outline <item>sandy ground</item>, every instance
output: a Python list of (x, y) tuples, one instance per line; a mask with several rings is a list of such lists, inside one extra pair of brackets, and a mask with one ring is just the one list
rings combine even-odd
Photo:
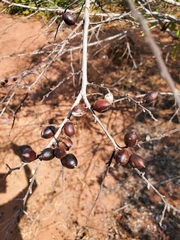
[[(152, 189), (148, 190), (144, 181), (128, 166), (123, 168), (118, 166), (113, 162), (104, 183), (100, 197), (94, 206), (106, 168), (106, 163), (110, 159), (113, 149), (112, 145), (90, 113), (81, 118), (72, 118), (76, 132), (72, 139), (74, 145), (70, 151), (78, 158), (78, 166), (75, 170), (65, 169), (64, 174), (59, 159), (41, 163), (32, 192), (27, 202), (26, 215), (15, 217), (21, 207), (22, 199), (27, 191), (29, 180), (32, 176), (37, 164), (36, 160), (20, 170), (12, 172), (7, 178), (2, 178), (8, 170), (6, 164), (13, 168), (21, 165), (19, 146), (28, 143), (38, 154), (44, 149), (50, 140), (41, 139), (41, 131), (47, 124), (60, 124), (66, 115), (74, 101), (79, 88), (79, 82), (78, 77), (68, 80), (42, 101), (43, 96), (64, 77), (72, 70), (67, 62), (69, 56), (50, 67), (44, 78), (31, 92), (18, 114), (12, 131), (13, 112), (17, 109), (26, 91), (22, 88), (18, 88), (8, 107), (0, 119), (0, 174), (1, 178), (0, 193), (0, 239), (4, 239), (7, 234), (7, 239), (17, 240), (64, 239), (131, 239), (176, 240), (180, 239), (180, 218), (178, 213), (171, 209), (167, 209), (162, 226), (159, 225), (164, 206), (161, 200)], [(134, 50), (137, 63), (143, 61), (143, 67), (127, 72), (132, 62), (121, 58), (124, 42), (120, 42), (120, 45), (108, 47), (94, 57), (89, 55), (88, 74), (90, 81), (99, 84), (102, 80), (104, 84), (110, 83), (133, 96), (149, 91), (157, 90), (162, 92), (169, 91), (165, 81), (161, 79), (154, 59), (150, 56), (150, 50), (136, 40)], [(116, 103), (110, 111), (104, 114), (98, 114), (102, 122), (120, 146), (124, 146), (123, 139), (125, 132), (132, 128), (137, 132), (141, 141), (145, 140), (147, 136), (155, 137), (164, 132), (179, 128), (179, 115), (172, 116), (176, 111), (172, 96), (160, 95), (157, 102), (147, 106), (158, 119), (158, 123), (151, 119), (148, 114), (143, 112), (127, 101)], [(131, 149), (145, 158), (147, 167), (145, 171), (147, 177), (166, 198), (169, 203), (180, 209), (179, 176), (180, 171), (179, 154), (180, 135), (178, 131), (163, 139), (150, 142)], [(49, 42), (51, 31), (42, 32), (42, 22), (35, 20), (25, 20), (1, 14), (0, 39), (0, 57), (9, 54), (34, 50)], [(22, 58), (15, 57), (0, 59), (0, 82), (4, 82), (5, 78), (9, 78), (7, 83), (0, 86), (1, 99), (11, 92), (18, 80), (8, 77), (17, 75), (38, 60), (30, 56)], [(168, 59), (167, 64), (174, 78), (179, 89), (179, 70), (177, 63), (180, 58), (178, 54), (176, 61), (172, 61), (169, 55), (171, 48), (164, 48), (164, 55)], [(158, 35), (162, 47), (171, 41), (169, 37)], [(76, 70), (78, 67), (78, 54), (76, 52), (73, 60)], [(24, 86), (32, 81), (31, 76), (20, 83)], [(65, 29), (58, 37), (62, 38), (70, 31)], [(90, 92), (99, 91), (92, 88)], [(65, 137), (63, 132), (60, 137)], [(4, 105), (0, 104), (3, 110)], [(126, 77), (121, 79), (121, 75)]]

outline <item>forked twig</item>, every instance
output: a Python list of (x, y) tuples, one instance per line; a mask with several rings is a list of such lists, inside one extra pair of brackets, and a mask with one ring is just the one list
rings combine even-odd
[[(101, 86), (93, 84), (88, 82), (87, 69), (88, 47), (103, 43), (109, 41), (118, 37), (123, 37), (127, 34), (127, 30), (121, 33), (105, 39), (96, 41), (90, 43), (88, 42), (89, 26), (89, 14), (90, 0), (86, 0), (84, 8), (84, 17), (83, 21), (78, 24), (74, 30), (70, 33), (68, 38), (64, 40), (62, 44), (58, 45), (52, 45), (55, 46), (52, 51), (48, 51), (48, 57), (43, 59), (43, 61), (48, 60), (48, 62), (37, 69), (37, 71), (41, 71), (35, 81), (29, 86), (25, 86), (28, 90), (25, 96), (20, 105), (16, 111), (14, 117), (12, 127), (13, 129), (16, 114), (21, 108), (21, 107), (28, 96), (28, 92), (34, 87), (43, 75), (52, 64), (55, 61), (63, 54), (66, 52), (75, 50), (82, 49), (82, 66), (81, 70), (77, 72), (73, 72), (71, 76), (63, 79), (60, 83), (44, 96), (43, 100), (53, 91), (63, 83), (71, 77), (82, 72), (82, 78), (81, 89), (74, 103), (69, 111), (67, 115), (62, 122), (54, 137), (48, 144), (46, 148), (51, 146), (56, 143), (56, 140), (60, 134), (64, 125), (70, 118), (74, 106), (78, 105), (83, 98), (84, 102), (95, 120), (100, 126), (104, 132), (110, 140), (114, 148), (113, 152), (108, 163), (102, 180), (100, 186), (98, 193), (89, 212), (87, 216), (86, 221), (84, 226), (87, 226), (89, 220), (95, 206), (103, 190), (104, 182), (107, 175), (109, 171), (111, 163), (115, 153), (115, 149), (121, 149), (117, 144), (106, 128), (104, 126), (101, 121), (98, 117), (94, 112), (91, 106), (87, 97), (87, 86), (96, 86), (115, 91), (117, 92), (126, 99), (141, 107), (145, 111), (149, 113), (153, 120), (157, 120), (153, 115), (150, 110), (141, 105), (139, 101), (135, 100), (127, 94), (121, 92), (115, 88)], [(148, 41), (156, 58), (159, 65), (161, 71), (161, 75), (166, 78), (171, 88), (174, 95), (175, 99), (180, 107), (180, 103), (179, 92), (178, 93), (162, 59), (161, 54), (154, 41), (150, 35), (147, 27), (141, 15), (137, 11), (134, 7), (131, 0), (128, 0), (131, 8), (135, 16), (140, 22), (145, 33)], [(161, 227), (167, 209), (170, 208), (180, 213), (180, 210), (168, 203), (165, 198), (151, 183), (144, 175), (144, 173), (135, 168), (136, 173), (147, 183), (148, 188), (151, 187), (164, 203), (164, 207), (161, 219), (159, 223)], [(15, 221), (22, 212), (26, 213), (25, 209), (28, 197), (32, 192), (32, 188), (36, 178), (42, 160), (38, 160), (33, 177), (30, 179), (30, 183), (28, 187), (27, 191), (23, 199), (23, 207), (17, 213), (7, 231), (9, 231)], [(75, 31), (79, 30), (83, 24), (83, 44), (79, 46), (73, 46), (69, 48), (67, 47), (69, 40), (78, 35)], [(62, 170), (62, 196), (63, 200), (61, 210), (64, 205), (65, 201), (64, 196), (64, 167)], [(10, 168), (8, 164), (9, 172), (4, 176), (7, 177), (12, 171), (19, 170), (27, 164), (22, 162), (22, 165), (15, 168)], [(165, 133), (160, 136), (161, 138), (173, 133), (178, 130), (176, 129), (166, 133)], [(130, 49), (128, 44), (127, 45), (129, 52), (131, 58), (132, 58)], [(73, 65), (71, 63), (72, 70), (74, 71)], [(10, 2), (3, 0), (4, 2), (8, 2), (10, 5)], [(110, 21), (109, 17), (106, 21)], [(117, 17), (114, 19), (121, 19)], [(152, 138), (151, 141), (156, 138)], [(7, 237), (6, 233), (5, 240)], [(93, 27), (91, 30), (93, 31)]]
[(169, 72), (168, 71), (166, 66), (162, 57), (162, 54), (159, 48), (152, 37), (146, 24), (146, 22), (144, 18), (142, 16), (136, 9), (132, 1), (133, 0), (128, 0), (129, 5), (135, 18), (140, 22), (142, 29), (143, 30), (145, 34), (145, 38), (149, 45), (153, 53), (156, 58), (157, 63), (159, 67), (161, 75), (166, 80), (174, 95), (175, 100), (178, 106), (180, 107), (180, 101), (179, 92), (175, 86), (172, 78)]
[(92, 86), (104, 89), (108, 90), (106, 89), (108, 89), (112, 91), (112, 92), (116, 92), (120, 94), (123, 98), (124, 99), (119, 98), (121, 99), (117, 99), (113, 102), (115, 103), (119, 101), (126, 100), (128, 100), (132, 102), (141, 108), (143, 112), (147, 112), (151, 117), (154, 121), (158, 121), (154, 116), (151, 111), (142, 105), (141, 102), (136, 100), (128, 94), (125, 93), (120, 91), (116, 88), (114, 88), (107, 86), (98, 85), (94, 83), (88, 83), (89, 86)]
[(115, 149), (112, 153), (112, 154), (109, 161), (107, 162), (107, 166), (105, 171), (103, 179), (102, 179), (98, 193), (96, 197), (90, 210), (86, 219), (86, 221), (84, 225), (84, 227), (87, 226), (89, 220), (93, 210), (97, 202), (100, 197), (101, 194), (103, 190), (103, 187), (105, 179), (108, 174), (110, 167), (112, 161), (115, 153)]
[(21, 101), (20, 105), (18, 107), (14, 113), (13, 116), (13, 120), (11, 128), (11, 132), (14, 126), (15, 121), (17, 113), (21, 110), (21, 108), (24, 104), (24, 103), (28, 96), (29, 95), (28, 92), (27, 92), (24, 97)]
[(162, 214), (162, 216), (160, 221), (159, 223), (161, 227), (162, 225), (162, 223), (164, 219), (165, 213), (167, 208), (170, 209), (172, 209), (180, 214), (180, 209), (177, 208), (173, 206), (165, 200), (165, 196), (161, 194), (145, 176), (144, 177), (145, 173), (143, 172), (142, 172), (136, 168), (133, 169), (137, 172), (137, 174), (147, 183), (147, 187), (149, 191), (150, 187), (153, 189), (156, 194), (160, 197), (164, 204), (164, 208)]
[(17, 224), (17, 221), (21, 214), (23, 214), (23, 211), (21, 207), (16, 213), (12, 221), (8, 227), (6, 231), (6, 233), (3, 240), (7, 240), (8, 238), (8, 236), (13, 225)]

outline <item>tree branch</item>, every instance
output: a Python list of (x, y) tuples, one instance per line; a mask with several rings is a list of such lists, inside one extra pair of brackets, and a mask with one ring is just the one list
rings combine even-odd
[(178, 91), (175, 86), (172, 78), (168, 71), (163, 59), (162, 56), (161, 52), (151, 35), (149, 30), (146, 24), (146, 21), (142, 16), (136, 9), (132, 1), (133, 0), (128, 0), (129, 5), (135, 18), (140, 22), (142, 30), (143, 30), (145, 34), (145, 38), (149, 45), (151, 49), (151, 50), (156, 58), (157, 63), (160, 69), (161, 75), (166, 80), (174, 95), (175, 100), (179, 107), (180, 107), (180, 99)]
[(180, 3), (173, 0), (162, 0), (165, 2), (169, 3), (173, 5), (180, 6)]

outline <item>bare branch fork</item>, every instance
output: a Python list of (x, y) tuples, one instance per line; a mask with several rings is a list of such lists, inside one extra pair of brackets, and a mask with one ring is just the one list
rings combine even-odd
[(178, 106), (180, 107), (180, 100), (179, 93), (175, 86), (172, 78), (168, 71), (163, 59), (162, 56), (161, 52), (151, 35), (147, 26), (146, 23), (145, 19), (142, 16), (136, 9), (132, 1), (133, 0), (128, 0), (129, 5), (135, 18), (140, 22), (142, 30), (143, 30), (145, 34), (145, 38), (149, 45), (155, 57), (161, 73), (161, 76), (166, 80), (174, 95), (175, 100)]
[[(90, 14), (89, 12), (90, 4), (90, 0), (86, 0), (84, 7), (84, 16), (83, 23), (84, 21), (83, 30), (83, 46), (77, 47), (78, 49), (82, 48), (82, 66), (81, 70), (82, 74), (82, 78), (81, 89), (75, 101), (67, 115), (64, 119), (54, 137), (49, 143), (46, 148), (51, 146), (56, 143), (55, 139), (57, 139), (60, 134), (65, 123), (70, 118), (72, 109), (83, 99), (84, 102), (91, 113), (95, 120), (100, 126), (111, 142), (114, 148), (112, 155), (104, 173), (104, 177), (101, 183), (99, 191), (92, 207), (87, 217), (85, 225), (86, 226), (89, 220), (91, 214), (100, 196), (103, 189), (104, 180), (109, 171), (110, 165), (116, 149), (121, 149), (117, 144), (113, 138), (104, 126), (101, 121), (96, 115), (91, 107), (91, 106), (87, 97), (87, 87), (91, 85), (88, 81), (87, 70), (88, 47), (101, 42), (102, 41), (98, 41), (93, 43), (88, 43), (88, 39), (89, 27), (90, 24), (89, 19)], [(168, 71), (161, 56), (161, 53), (150, 34), (145, 21), (135, 8), (131, 0), (128, 0), (134, 16), (138, 19), (141, 24), (143, 31), (145, 32), (146, 38), (155, 56), (161, 71), (161, 75), (166, 79), (173, 92), (176, 102), (180, 106), (180, 99), (179, 94)], [(31, 86), (27, 87), (29, 92), (30, 91), (53, 62), (62, 54), (63, 50), (66, 51), (65, 47), (70, 38), (72, 37), (76, 30), (73, 30), (69, 36), (69, 38), (64, 41), (59, 50), (57, 45), (49, 55), (49, 57), (55, 54), (51, 61), (48, 62), (44, 70), (42, 70), (36, 80)], [(160, 223), (161, 226), (165, 215), (166, 209), (171, 208), (179, 213), (180, 213), (180, 210), (174, 207), (167, 202), (164, 197), (151, 183), (144, 175), (144, 173), (135, 168), (136, 173), (143, 179), (147, 186), (152, 188), (155, 192), (161, 199), (165, 205)], [(28, 196), (32, 191), (32, 187), (38, 172), (41, 162), (39, 159), (34, 174), (29, 183), (28, 189), (23, 199), (23, 206), (21, 210), (25, 213), (25, 208)], [(122, 95), (136, 104), (137, 104), (145, 110), (147, 111), (149, 110), (138, 104), (140, 103), (127, 95), (118, 91)], [(13, 169), (8, 166), (9, 170), (7, 174), (8, 175), (15, 170), (19, 170), (26, 165), (23, 163), (21, 166)], [(17, 213), (14, 219), (17, 219), (21, 211)], [(74, 29), (78, 29), (82, 25), (82, 21), (81, 23)], [(169, 135), (166, 133), (161, 135), (161, 138)], [(173, 130), (170, 134), (180, 130), (178, 129)], [(120, 33), (119, 37), (125, 34)], [(153, 119), (151, 112), (149, 113)], [(109, 40), (113, 39), (113, 37), (108, 39)], [(5, 2), (10, 2), (8, 1), (2, 0)], [(111, 90), (111, 89), (112, 88), (105, 88)], [(74, 48), (69, 50), (74, 50)], [(149, 140), (154, 140), (153, 138)]]
[[(99, 119), (94, 113), (87, 98), (86, 89), (88, 84), (87, 75), (87, 40), (88, 36), (89, 14), (89, 0), (87, 0), (85, 4), (84, 19), (83, 43), (83, 49), (82, 78), (82, 86), (80, 94), (81, 94), (83, 98), (86, 105), (89, 109), (93, 115), (96, 121), (97, 121), (111, 141), (114, 146), (115, 150), (118, 146), (114, 140), (106, 130)], [(130, 6), (132, 10), (132, 11), (136, 13), (135, 15), (143, 26), (143, 29), (145, 33), (152, 50), (155, 55), (157, 59), (158, 64), (160, 68), (162, 76), (167, 79), (167, 81), (171, 88), (177, 103), (180, 107), (180, 101), (179, 94), (176, 88), (175, 87), (172, 79), (161, 56), (161, 53), (155, 42), (151, 36), (148, 29), (145, 24), (143, 19), (140, 14), (138, 14), (131, 0), (128, 0)], [(138, 174), (148, 185), (148, 187), (151, 187), (162, 200), (165, 206), (162, 215), (160, 222), (159, 223), (161, 227), (164, 217), (167, 208), (171, 208), (180, 213), (180, 210), (176, 208), (167, 202), (164, 197), (149, 181), (144, 175), (144, 173), (143, 173), (136, 168), (135, 169), (135, 170)], [(91, 214), (95, 205), (99, 198), (103, 187), (104, 179), (103, 180), (101, 184), (99, 192), (91, 209), (87, 218), (85, 225), (86, 226), (89, 220)], [(109, 170), (109, 166), (108, 164), (105, 175), (106, 176)], [(112, 157), (115, 154), (113, 153)]]
[[(54, 137), (49, 143), (46, 147), (47, 148), (53, 145), (54, 144), (56, 144), (56, 140), (60, 134), (64, 125), (69, 118), (71, 114), (71, 110), (80, 102), (82, 98), (97, 122), (98, 122), (111, 141), (115, 149), (119, 147), (106, 129), (103, 125), (100, 120), (95, 114), (91, 108), (91, 106), (87, 98), (87, 96), (86, 89), (88, 84), (87, 75), (87, 56), (88, 40), (88, 36), (89, 16), (89, 8), (90, 2), (91, 1), (87, 0), (85, 4), (84, 15), (84, 21), (83, 42), (83, 50), (82, 71), (82, 86), (80, 92), (77, 97), (76, 100), (72, 106), (71, 109), (64, 120), (59, 127)], [(30, 180), (30, 183), (26, 194), (24, 198), (23, 199), (23, 211), (24, 211), (28, 196), (32, 193), (32, 187), (39, 169), (42, 160), (38, 160), (38, 163), (36, 167), (35, 172), (33, 176)], [(21, 166), (14, 169), (12, 169), (8, 166), (9, 170), (8, 174), (10, 174), (12, 171), (21, 169), (24, 165), (23, 163)], [(40, 76), (45, 72), (43, 71), (33, 84), (30, 86), (28, 90), (30, 90), (40, 78)], [(68, 39), (67, 39), (58, 52), (56, 56), (56, 58), (58, 54), (62, 52), (62, 50), (66, 43), (67, 43)], [(54, 59), (54, 58), (53, 59), (46, 67), (46, 70)], [(72, 32), (70, 36), (72, 36)]]

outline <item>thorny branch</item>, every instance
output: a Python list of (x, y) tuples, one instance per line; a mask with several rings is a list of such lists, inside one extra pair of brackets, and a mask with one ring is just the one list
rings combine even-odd
[(130, 0), (128, 0), (129, 5), (135, 18), (140, 22), (142, 30), (143, 30), (145, 34), (145, 38), (149, 45), (153, 53), (156, 58), (157, 63), (160, 69), (161, 75), (166, 80), (174, 95), (175, 100), (178, 106), (180, 107), (180, 100), (179, 93), (176, 87), (175, 86), (172, 78), (168, 71), (166, 66), (162, 57), (162, 54), (160, 50), (152, 37), (146, 24), (146, 22), (144, 18), (142, 16), (136, 9), (132, 1)]
[(157, 20), (160, 25), (162, 28), (163, 31), (164, 25), (165, 27), (167, 23), (167, 28), (166, 26), (165, 30), (173, 39), (178, 40), (178, 36), (168, 28), (168, 25), (172, 23), (172, 22), (175, 23), (180, 23), (180, 20), (170, 15), (156, 12), (157, 11), (152, 11), (150, 7), (149, 8), (148, 4), (142, 4), (139, 0), (138, 2), (143, 9), (146, 13), (148, 16), (152, 17)]
[(147, 184), (148, 191), (151, 187), (155, 192), (159, 197), (160, 197), (164, 204), (164, 209), (162, 213), (162, 216), (160, 221), (159, 223), (161, 227), (162, 225), (162, 224), (164, 217), (166, 209), (172, 209), (177, 212), (180, 213), (180, 209), (177, 208), (168, 203), (165, 199), (165, 196), (162, 195), (144, 175), (146, 174), (140, 171), (136, 168), (134, 169), (137, 173)]
[(92, 83), (88, 83), (89, 86), (91, 86), (99, 88), (106, 89), (106, 90), (109, 89), (110, 91), (119, 93), (123, 98), (121, 98), (114, 100), (113, 104), (114, 103), (115, 104), (116, 102), (120, 102), (124, 100), (127, 100), (132, 102), (136, 105), (140, 107), (142, 110), (143, 111), (148, 113), (154, 121), (158, 121), (153, 115), (151, 111), (142, 105), (141, 102), (136, 100), (128, 94), (125, 93), (120, 91), (116, 88), (111, 87), (107, 86), (104, 86), (103, 84), (103, 86)]
[[(51, 146), (56, 143), (55, 139), (58, 137), (61, 132), (64, 125), (69, 118), (71, 114), (71, 110), (83, 99), (86, 105), (94, 118), (98, 123), (101, 127), (111, 142), (114, 147), (114, 150), (110, 160), (113, 158), (115, 150), (120, 148), (106, 129), (100, 120), (96, 115), (91, 107), (91, 106), (87, 97), (87, 87), (92, 85), (95, 86), (95, 84), (88, 82), (87, 73), (88, 47), (96, 45), (106, 41), (109, 41), (118, 37), (123, 37), (127, 32), (127, 31), (111, 37), (101, 40), (90, 43), (88, 41), (89, 28), (90, 24), (94, 24), (89, 22), (89, 14), (90, 0), (86, 0), (84, 8), (83, 31), (83, 42), (82, 46), (71, 47), (68, 49), (65, 48), (69, 41), (71, 39), (77, 34), (76, 31), (78, 29), (82, 26), (82, 22), (79, 23), (69, 36), (62, 44), (60, 50), (58, 44), (53, 46), (55, 46), (53, 50), (47, 50), (48, 55), (47, 59), (53, 56), (53, 57), (48, 63), (41, 66), (41, 72), (36, 79), (34, 83), (30, 86), (26, 86), (28, 90), (27, 93), (31, 90), (41, 77), (47, 70), (52, 63), (62, 54), (67, 51), (71, 51), (83, 48), (82, 70), (78, 72), (72, 74), (78, 74), (82, 71), (82, 84), (80, 92), (77, 97), (75, 101), (67, 115), (63, 121), (60, 125), (58, 130), (55, 135), (54, 139), (52, 139), (46, 147), (46, 148)], [(166, 79), (171, 88), (177, 103), (180, 108), (180, 102), (179, 93), (175, 87), (172, 78), (168, 72), (163, 60), (161, 56), (161, 53), (158, 48), (150, 34), (145, 21), (135, 8), (131, 0), (128, 0), (134, 16), (138, 19), (141, 24), (143, 31), (145, 32), (146, 38), (155, 56), (161, 71), (161, 75)], [(164, 204), (164, 208), (161, 219), (159, 224), (161, 225), (165, 215), (166, 209), (170, 208), (180, 213), (180, 210), (174, 207), (166, 201), (164, 196), (158, 191), (144, 175), (144, 173), (135, 168), (135, 170), (139, 176), (143, 179), (146, 184), (154, 190), (156, 194), (160, 197)], [(14, 219), (15, 221), (21, 212), (21, 211), (25, 211), (25, 207), (27, 200), (28, 196), (32, 193), (32, 187), (38, 172), (41, 162), (39, 159), (33, 176), (30, 180), (30, 183), (27, 192), (23, 199), (23, 205), (22, 209), (18, 212)], [(91, 214), (100, 196), (103, 189), (104, 180), (109, 170), (111, 160), (107, 167), (104, 175), (104, 179), (102, 180), (98, 194), (90, 211), (87, 217), (86, 222), (86, 226), (88, 222)], [(118, 91), (124, 98), (128, 99), (136, 104), (149, 113), (154, 120), (156, 120), (150, 111), (141, 105), (139, 101), (134, 100), (133, 98), (128, 95), (121, 92), (113, 88), (113, 91)], [(150, 141), (165, 137), (175, 132), (180, 131), (179, 129), (174, 129), (155, 138), (151, 138)], [(8, 164), (7, 166), (9, 170), (7, 174), (8, 175), (13, 171), (21, 169), (26, 164), (22, 164), (20, 167), (14, 168), (10, 168)], [(62, 84), (66, 80), (71, 77), (64, 79), (44, 97), (49, 96), (49, 94)], [(4, 0), (2, 1), (9, 4), (15, 4), (8, 1)], [(47, 51), (44, 49), (38, 52), (40, 53), (44, 53)], [(44, 8), (43, 10), (55, 11), (53, 9), (48, 9)], [(28, 54), (37, 54), (37, 52), (32, 52)], [(22, 105), (21, 104), (16, 113), (19, 111)], [(110, 90), (112, 89), (109, 87), (103, 87)], [(11, 226), (8, 227), (7, 233), (8, 233)], [(41, 8), (35, 8), (37, 10), (41, 10)], [(130, 55), (130, 50), (127, 45), (129, 53)], [(24, 97), (22, 104), (24, 103), (25, 99)], [(106, 21), (111, 21), (109, 20), (103, 20)], [(6, 240), (7, 234), (5, 238)]]
[(165, 2), (169, 3), (173, 5), (180, 6), (180, 3), (176, 1), (172, 0), (162, 0)]

